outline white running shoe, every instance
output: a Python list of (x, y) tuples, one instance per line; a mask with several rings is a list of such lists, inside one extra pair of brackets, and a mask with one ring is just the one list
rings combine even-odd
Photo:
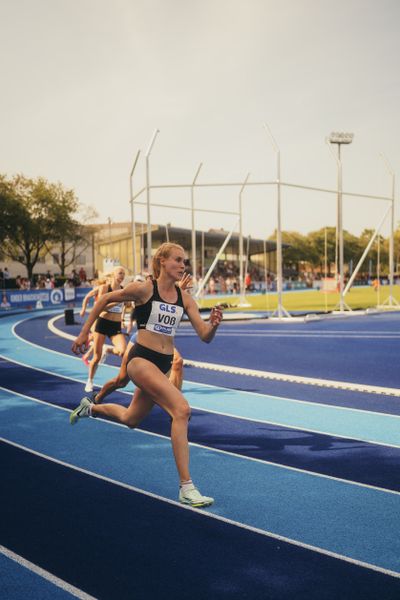
[(71, 412), (70, 417), (70, 424), (74, 426), (80, 418), (85, 418), (90, 416), (90, 407), (92, 403), (88, 397), (84, 397), (77, 408)]
[(185, 489), (180, 488), (179, 496), (179, 500), (181, 503), (189, 505), (193, 507), (204, 507), (209, 506), (214, 503), (214, 499), (210, 497), (202, 496), (198, 489), (192, 484), (190, 486), (186, 486)]
[(92, 380), (88, 380), (84, 388), (85, 392), (93, 392), (93, 382)]

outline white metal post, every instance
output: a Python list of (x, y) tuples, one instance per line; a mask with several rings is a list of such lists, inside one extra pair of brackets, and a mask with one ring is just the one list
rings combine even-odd
[(152, 150), (155, 140), (160, 130), (156, 129), (154, 133), (145, 156), (146, 160), (146, 190), (147, 212), (147, 268), (150, 273), (151, 269), (152, 243), (151, 222), (150, 199), (150, 175), (149, 162), (150, 154)]
[(144, 274), (145, 268), (145, 245), (144, 234), (145, 228), (144, 224), (141, 224), (140, 246), (140, 272)]
[(243, 270), (244, 264), (243, 241), (243, 219), (242, 196), (243, 192), (250, 176), (250, 172), (248, 172), (239, 192), (239, 282), (240, 304), (246, 304), (244, 284), (244, 275)]
[(233, 233), (237, 224), (236, 222), (232, 229), (228, 234), (225, 239), (208, 271), (200, 285), (197, 290), (194, 296), (196, 298), (198, 298), (203, 290), (209, 279), (213, 271), (215, 266), (222, 255)]
[(351, 287), (352, 284), (368, 253), (376, 237), (379, 233), (382, 226), (391, 208), (390, 205), (384, 215), (381, 221), (376, 228), (368, 244), (365, 249), (348, 282), (344, 290), (343, 295), (345, 296)]
[(196, 243), (195, 219), (194, 196), (194, 187), (198, 176), (202, 167), (203, 163), (201, 162), (197, 170), (192, 183), (191, 190), (191, 219), (192, 241), (192, 264), (193, 278), (194, 284), (196, 284), (197, 276)]
[(130, 197), (131, 219), (131, 231), (132, 241), (133, 263), (133, 274), (136, 275), (137, 273), (136, 248), (136, 232), (135, 234), (136, 226), (134, 214), (134, 208), (133, 187), (132, 180), (133, 176), (140, 154), (140, 150), (138, 150), (130, 173)]
[(268, 285), (267, 284), (267, 252), (266, 248), (267, 244), (265, 238), (263, 241), (264, 267), (264, 274), (265, 286), (266, 294), (268, 290), (267, 289)]
[[(249, 234), (247, 238), (246, 255), (245, 261), (244, 276), (246, 281), (246, 276), (248, 272), (249, 259), (250, 249), (250, 243), (251, 237)], [(245, 290), (246, 292), (246, 287)]]
[(377, 240), (377, 283), (378, 281), (377, 290), (377, 307), (381, 306), (380, 305), (380, 290), (381, 286), (380, 275), (380, 236), (378, 233)]
[(201, 283), (204, 278), (205, 270), (205, 233), (203, 230), (201, 233), (201, 272), (199, 285)]
[(203, 230), (202, 232), (201, 238), (202, 242), (202, 263), (201, 261), (202, 267), (201, 276), (202, 280), (204, 278), (205, 268), (205, 233)]
[(389, 252), (389, 296), (385, 303), (388, 302), (388, 306), (394, 306), (399, 304), (393, 295), (394, 277), (394, 241), (395, 219), (395, 175), (386, 156), (381, 152), (381, 156), (389, 173), (391, 177), (391, 224), (390, 229)]
[(277, 309), (273, 315), (277, 314), (279, 319), (283, 317), (291, 317), (291, 315), (287, 312), (283, 306), (282, 298), (283, 282), (282, 251), (281, 213), (281, 173), (280, 150), (274, 138), (268, 125), (264, 122), (264, 127), (268, 134), (274, 150), (276, 154), (276, 165), (277, 173), (276, 177), (277, 195), (277, 238), (276, 242), (277, 270), (276, 277), (277, 275), (277, 282), (278, 304)]
[[(327, 229), (325, 226), (324, 237), (324, 273), (325, 285), (326, 287), (327, 273), (328, 269), (327, 268)], [(325, 313), (327, 313), (327, 290), (325, 286), (324, 293), (324, 297)]]

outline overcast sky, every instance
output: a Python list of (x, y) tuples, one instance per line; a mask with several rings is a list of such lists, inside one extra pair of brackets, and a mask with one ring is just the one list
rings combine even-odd
[[(0, 0), (0, 62), (2, 87), (0, 95), (0, 172), (10, 175), (19, 172), (35, 177), (40, 175), (74, 189), (81, 202), (96, 207), (102, 222), (129, 220), (129, 175), (137, 149), (143, 150), (134, 180), (135, 191), (143, 186), (145, 174), (144, 154), (156, 128), (160, 130), (150, 160), (151, 183), (189, 183), (203, 161), (199, 182), (241, 182), (250, 171), (250, 181), (270, 181), (276, 177), (275, 156), (262, 123), (267, 122), (280, 148), (282, 181), (336, 189), (336, 164), (324, 140), (331, 131), (353, 131), (355, 141), (342, 149), (344, 190), (386, 196), (391, 194), (391, 181), (379, 153), (384, 152), (397, 176), (400, 163), (400, 68), (400, 1), (389, 0)], [(286, 189), (282, 191), (282, 229), (305, 233), (336, 222), (336, 199), (334, 195)], [(244, 191), (244, 233), (267, 238), (276, 227), (276, 197), (274, 187), (251, 188)], [(344, 227), (355, 234), (376, 226), (388, 205), (385, 201), (344, 198)], [(237, 212), (239, 188), (207, 189), (195, 194), (195, 206)], [(190, 227), (189, 211), (153, 209), (152, 221)], [(236, 217), (198, 213), (196, 228), (230, 227), (236, 225)], [(189, 191), (153, 192), (154, 201), (190, 206)], [(137, 207), (137, 220), (145, 220), (145, 208)]]

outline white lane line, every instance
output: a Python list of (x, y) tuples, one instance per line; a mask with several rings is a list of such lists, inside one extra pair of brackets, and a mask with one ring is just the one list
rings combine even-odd
[(400, 397), (400, 389), (378, 386), (323, 379), (300, 376), (282, 373), (264, 371), (203, 362), (199, 361), (184, 359), (184, 364), (189, 366), (216, 371), (240, 375), (243, 375), (293, 383), (353, 391)]
[[(286, 423), (264, 419), (250, 418), (207, 408), (192, 403), (191, 406), (195, 409), (237, 419), (241, 419), (279, 426), (284, 426), (294, 430), (313, 433), (345, 439), (355, 440), (374, 445), (378, 445), (388, 447), (398, 448), (398, 444), (391, 444), (375, 440), (366, 439), (351, 435), (343, 435), (333, 431), (326, 431), (312, 428), (302, 425), (290, 425)], [(334, 410), (353, 411), (370, 414), (375, 414), (389, 418), (399, 419), (400, 416), (354, 408), (333, 406), (321, 403), (310, 403), (306, 401), (276, 396), (269, 396), (269, 398), (275, 398), (278, 400), (293, 402), (310, 406), (315, 405)], [(55, 376), (54, 372), (29, 365), (7, 357), (3, 355), (0, 355), (4, 359), (37, 371), (46, 373)], [(66, 375), (56, 374), (56, 376), (69, 380), (81, 383), (83, 381)], [(41, 346), (25, 340), (13, 332), (22, 341), (42, 349)], [(202, 383), (195, 383), (200, 386), (216, 388), (216, 386)], [(243, 391), (242, 394), (250, 394), (260, 396), (261, 394), (253, 392)], [(53, 350), (48, 351), (64, 356), (66, 354)], [(130, 396), (132, 392), (127, 392), (120, 390), (119, 391)], [(61, 318), (57, 316), (51, 320)], [(55, 333), (60, 331), (54, 328)], [(65, 336), (72, 337), (68, 334), (64, 334)], [(192, 391), (188, 390), (189, 394)]]
[[(189, 442), (189, 445), (213, 453), (213, 452), (241, 459), (271, 466), (275, 468), (292, 471), (302, 474), (356, 486), (394, 495), (400, 495), (399, 491), (363, 483), (348, 479), (333, 476), (322, 473), (278, 463), (266, 460), (248, 456), (193, 442)], [(67, 412), (72, 412), (70, 409), (49, 403), (49, 402), (32, 397), (0, 386), (0, 390), (13, 394), (40, 404), (46, 405), (50, 407)], [(161, 434), (146, 430), (138, 427), (134, 429), (142, 434), (170, 441), (170, 437)], [(94, 419), (96, 422), (106, 426), (116, 426), (126, 430), (128, 428), (125, 425), (112, 421), (100, 418)]]
[[(355, 436), (350, 434), (346, 435), (331, 431), (326, 431), (308, 427), (305, 425), (292, 425), (278, 421), (273, 421), (269, 419), (259, 419), (255, 417), (247, 417), (226, 412), (215, 410), (201, 405), (197, 405), (195, 400), (191, 400), (190, 404), (192, 408), (200, 411), (228, 417), (233, 419), (244, 420), (252, 422), (259, 422), (267, 425), (271, 425), (288, 428), (300, 432), (313, 433), (347, 440), (363, 442), (368, 444), (393, 448), (400, 448), (400, 445), (387, 443), (382, 441), (371, 440)], [(395, 415), (345, 407), (339, 407), (318, 403), (310, 403), (306, 401), (274, 396), (269, 396), (269, 398), (306, 405), (310, 407), (314, 405), (333, 410), (353, 411), (385, 417), (392, 419), (400, 419), (400, 415)], [(0, 354), (0, 358), (31, 369), (64, 379), (81, 383), (82, 381), (66, 375), (56, 374), (53, 372), (23, 363)], [(0, 386), (1, 389), (26, 397), (36, 401), (60, 408), (58, 405), (45, 402), (35, 398), (18, 393), (11, 389)], [(219, 389), (209, 384), (196, 384), (194, 385)], [(126, 391), (120, 389), (119, 392), (132, 397), (132, 392)], [(245, 391), (240, 393), (260, 396), (261, 394)], [(193, 390), (188, 389), (186, 393), (193, 394)]]
[[(305, 405), (310, 407), (315, 406), (341, 411), (354, 411), (374, 415), (384, 416), (390, 418), (400, 418), (400, 415), (350, 407), (327, 404), (320, 402), (311, 402), (304, 400), (282, 396), (264, 394), (247, 390), (239, 390), (241, 394), (260, 397), (266, 396), (269, 399), (273, 399)], [(19, 361), (6, 355), (0, 354), (0, 358), (6, 361), (23, 366), (30, 369), (80, 383), (84, 383), (87, 379), (79, 379), (66, 375), (31, 365), (30, 363)], [(198, 382), (186, 381), (183, 385), (197, 386), (230, 391), (233, 388), (219, 386)], [(64, 353), (46, 348), (20, 338), (24, 342), (41, 349), (46, 352), (51, 352), (60, 356), (80, 360), (79, 358), (67, 355)], [(119, 388), (118, 392), (128, 395), (133, 393)], [(107, 365), (107, 368), (119, 371), (118, 367), (111, 365)], [(203, 406), (198, 406), (199, 410), (208, 411)], [(188, 388), (187, 393), (193, 393), (193, 390)], [(212, 365), (203, 368), (211, 369)], [(234, 393), (239, 392), (238, 390), (233, 389)], [(336, 435), (331, 432), (328, 435)], [(188, 366), (189, 361), (185, 361)], [(239, 415), (238, 418), (244, 418)], [(101, 385), (96, 386), (101, 388)]]
[[(400, 397), (400, 389), (380, 386), (375, 386), (331, 380), (307, 377), (243, 368), (229, 366), (184, 359), (184, 364), (188, 366), (228, 373), (262, 378), (280, 381), (331, 388), (362, 392), (373, 394), (380, 394)], [(64, 338), (74, 340), (75, 336), (62, 331), (55, 326), (54, 322), (61, 317), (57, 315), (48, 322), (49, 329), (55, 334)]]
[[(244, 337), (248, 338), (255, 337), (269, 338), (267, 337), (280, 338), (307, 338), (330, 339), (367, 339), (365, 340), (374, 339), (391, 339), (400, 340), (400, 336), (395, 334), (379, 335), (368, 334), (368, 335), (353, 334), (349, 335), (342, 334), (331, 334), (305, 333), (299, 332), (295, 333), (279, 332), (265, 332), (261, 333), (253, 332), (230, 332), (220, 331), (218, 333), (218, 337)], [(176, 337), (196, 337), (197, 333), (187, 332), (179, 332)]]
[(361, 561), (315, 546), (303, 543), (299, 541), (276, 534), (272, 532), (254, 527), (205, 511), (196, 509), (182, 504), (178, 502), (141, 489), (98, 474), (63, 461), (59, 460), (3, 438), (0, 438), (3, 442), (45, 459), (68, 468), (135, 492), (175, 506), (183, 510), (188, 510), (204, 517), (213, 519), (271, 538), (299, 547), (341, 560), (358, 566), (385, 574), (396, 578), (400, 578), (400, 572), (398, 572), (383, 568), (373, 564)]
[[(2, 545), (0, 545), (0, 552), (8, 558), (41, 577), (74, 596), (82, 600), (96, 600), (96, 598), (82, 591), (70, 584), (19, 555), (10, 550)], [(29, 595), (28, 591), (26, 595)]]

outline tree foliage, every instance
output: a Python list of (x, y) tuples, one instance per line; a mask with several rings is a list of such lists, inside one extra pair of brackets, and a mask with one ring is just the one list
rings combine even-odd
[[(317, 270), (321, 273), (325, 273), (325, 267), (329, 277), (334, 269), (338, 251), (335, 227), (327, 227), (303, 235), (294, 231), (282, 231), (283, 254), (283, 263), (285, 268), (299, 272), (303, 270), (301, 263), (306, 263), (312, 271)], [(352, 264), (354, 269), (359, 261), (375, 230), (365, 229), (358, 237), (345, 230), (343, 232), (343, 241), (344, 261), (345, 265)], [(378, 260), (378, 245), (379, 247), (379, 260), (381, 267), (381, 272), (388, 272), (389, 252), (389, 240), (378, 235), (372, 245), (361, 267), (361, 272), (368, 272), (370, 260), (376, 269)], [(394, 236), (394, 252), (395, 266), (400, 263), (400, 229), (396, 229)], [(269, 240), (276, 240), (276, 230)]]
[(50, 252), (55, 256), (54, 245), (58, 245), (58, 256), (59, 264), (63, 274), (66, 266), (72, 263), (67, 260), (68, 255), (73, 262), (77, 257), (77, 247), (84, 241), (83, 230), (83, 223), (76, 216), (80, 206), (73, 190), (66, 190), (60, 183), (54, 184), (43, 178), (31, 179), (19, 174), (11, 178), (0, 174), (0, 205), (1, 209), (0, 228), (0, 250), (3, 255), (26, 266), (28, 278), (32, 277), (33, 269), (40, 257)]
[(17, 175), (11, 179), (1, 176), (0, 181), (0, 202), (2, 216), (0, 230), (1, 237), (0, 242), (3, 255), (24, 265), (27, 269), (28, 277), (32, 276), (33, 269), (39, 258), (45, 249), (45, 244), (52, 232), (53, 220), (51, 213), (54, 202), (51, 192), (45, 179), (39, 178), (35, 180), (27, 178), (22, 175)]
[(53, 221), (54, 225), (52, 232), (45, 244), (47, 250), (51, 255), (55, 263), (60, 267), (61, 275), (64, 276), (67, 267), (76, 263), (80, 255), (84, 253), (90, 243), (87, 235), (86, 226), (87, 221), (96, 217), (97, 213), (92, 209), (86, 209), (79, 202), (72, 190), (65, 190), (60, 184), (52, 185), (53, 194), (55, 201), (51, 213), (51, 217)]

